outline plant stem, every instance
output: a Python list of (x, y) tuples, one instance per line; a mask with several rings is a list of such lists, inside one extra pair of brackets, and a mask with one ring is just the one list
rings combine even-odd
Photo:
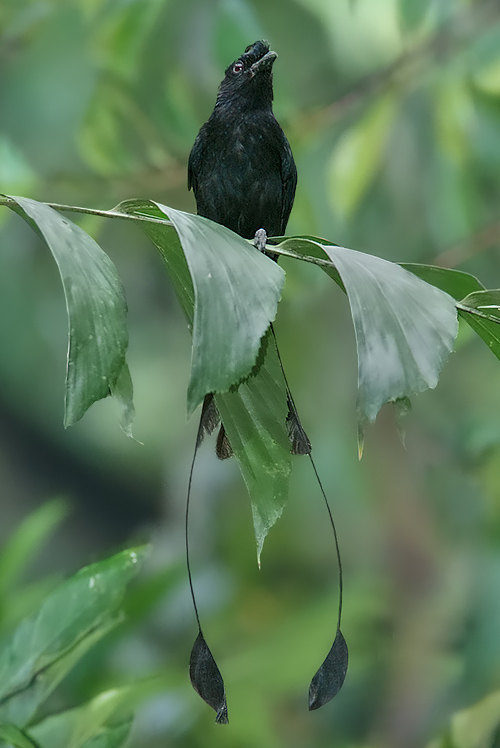
[[(106, 218), (111, 218), (128, 219), (138, 221), (152, 222), (172, 226), (170, 221), (148, 216), (134, 214), (134, 215), (112, 210), (108, 211), (83, 207), (45, 202), (43, 204), (48, 206), (59, 212), (73, 212), (83, 214), (94, 215)], [(4, 196), (0, 196), (0, 205), (4, 205), (8, 207), (12, 207), (17, 206), (16, 200)]]
[[(113, 210), (109, 211), (90, 208), (45, 202), (44, 204), (59, 212), (70, 212), (88, 215), (93, 215), (105, 218), (115, 218), (143, 222), (149, 222), (162, 225), (171, 226), (173, 225), (171, 221), (150, 216), (135, 214), (130, 214)], [(272, 245), (272, 250), (273, 253), (314, 264), (320, 266), (336, 268), (331, 261), (306, 255), (299, 254), (293, 251), (279, 248), (279, 246)], [(3, 205), (13, 208), (18, 205), (15, 200), (5, 196), (0, 196), (0, 206)]]

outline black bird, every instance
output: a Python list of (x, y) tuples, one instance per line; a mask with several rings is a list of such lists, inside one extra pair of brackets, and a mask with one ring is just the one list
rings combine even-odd
[[(257, 41), (226, 69), (213, 112), (198, 134), (189, 157), (188, 187), (194, 191), (198, 214), (221, 224), (245, 238), (252, 239), (261, 250), (265, 249), (267, 237), (284, 235), (295, 196), (297, 173), (290, 145), (272, 110), (273, 93), (272, 68), (277, 56), (265, 41)], [(311, 444), (301, 425), (276, 346), (287, 392), (288, 415), (286, 419), (292, 454), (308, 454), (327, 507), (334, 534), (339, 573), (339, 601), (337, 630), (332, 649), (311, 682), (309, 708), (315, 709), (329, 701), (342, 686), (347, 668), (347, 646), (340, 630), (342, 603), (342, 568), (336, 531), (329, 505), (311, 454)], [(196, 451), (206, 433), (211, 433), (221, 421), (213, 395), (205, 396), (190, 474), (186, 510), (186, 552), (189, 581), (199, 632), (191, 654), (190, 675), (193, 687), (217, 713), (216, 721), (223, 724), (228, 721), (224, 681), (203, 636), (195, 599), (189, 561), (188, 534), (189, 497)], [(222, 424), (215, 449), (221, 460), (231, 456), (232, 450)], [(276, 339), (272, 323), (270, 329), (275, 345)]]
[[(259, 249), (264, 250), (267, 237), (283, 235), (293, 203), (297, 180), (297, 172), (290, 146), (272, 111), (273, 90), (272, 83), (272, 67), (277, 56), (265, 41), (257, 41), (226, 69), (224, 78), (220, 85), (214, 110), (198, 134), (189, 158), (188, 187), (194, 191), (198, 214), (221, 224), (245, 238), (254, 240)], [(215, 429), (221, 420), (213, 394), (208, 394), (204, 400), (195, 450), (191, 467), (186, 508), (186, 559), (191, 593), (199, 630), (190, 658), (190, 679), (195, 690), (217, 713), (216, 722), (227, 723), (228, 719), (224, 681), (204, 637), (196, 604), (189, 561), (188, 532), (189, 497), (196, 451), (204, 437)], [(310, 453), (310, 445), (298, 418), (289, 390), (287, 394), (288, 409), (287, 423), (292, 452)], [(222, 423), (215, 448), (219, 458), (226, 459), (232, 455), (232, 449)]]
[[(297, 171), (289, 143), (272, 110), (273, 92), (272, 68), (277, 56), (265, 41), (257, 41), (226, 69), (224, 78), (219, 87), (216, 104), (210, 117), (200, 130), (190, 153), (188, 168), (188, 188), (194, 191), (198, 214), (223, 225), (247, 239), (255, 238), (257, 246), (263, 248), (266, 236), (280, 236), (284, 234), (294, 199), (297, 181)], [(296, 454), (310, 454), (310, 443), (301, 425), (289, 392), (287, 422), (292, 452)], [(205, 399), (202, 415), (202, 435), (214, 428), (218, 420), (212, 394)], [(217, 454), (222, 459), (230, 457), (232, 450), (222, 425), (217, 442)]]
[(294, 199), (297, 180), (297, 173), (290, 145), (272, 110), (273, 93), (272, 70), (277, 54), (270, 50), (267, 41), (257, 41), (226, 69), (224, 78), (220, 85), (214, 110), (199, 132), (190, 155), (188, 170), (188, 187), (194, 191), (198, 214), (221, 224), (248, 239), (253, 239), (257, 230), (264, 229), (268, 236), (279, 236), (284, 234)]

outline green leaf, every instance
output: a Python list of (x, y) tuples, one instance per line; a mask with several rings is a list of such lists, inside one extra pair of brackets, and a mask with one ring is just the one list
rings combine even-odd
[(282, 269), (248, 242), (224, 227), (206, 219), (159, 206), (173, 222), (179, 235), (191, 274), (195, 295), (193, 330), (193, 352), (188, 397), (188, 412), (192, 413), (208, 392), (224, 392), (247, 376), (255, 364), (260, 348), (262, 337), (275, 317), (285, 277)]
[(51, 664), (40, 669), (27, 688), (22, 688), (7, 697), (5, 707), (0, 700), (0, 713), (6, 718), (27, 724), (40, 706), (86, 653), (119, 624), (123, 621), (123, 617), (118, 614), (99, 624), (94, 630), (86, 634), (64, 654), (55, 659)]
[(234, 391), (216, 396), (216, 401), (224, 426), (250, 495), (259, 567), (262, 548), (268, 531), (281, 515), (287, 499), (291, 464), (290, 444), (286, 426), (287, 407), (286, 390), (273, 339), (269, 333), (264, 342), (264, 360), (252, 375)]
[(46, 718), (29, 729), (29, 733), (38, 741), (43, 748), (118, 748), (125, 742), (131, 726), (130, 712), (140, 703), (161, 691), (165, 690), (166, 685), (163, 677), (153, 677), (124, 687), (111, 689), (99, 694), (86, 704)]
[(15, 748), (39, 748), (39, 745), (24, 732), (14, 725), (5, 723), (7, 724), (0, 724), (0, 745), (6, 746), (4, 745), (12, 746)]
[(132, 425), (135, 415), (135, 410), (133, 400), (133, 385), (129, 368), (126, 362), (125, 362), (119, 375), (115, 383), (111, 388), (111, 392), (114, 399), (118, 406), (119, 412), (119, 422), (122, 429), (127, 436), (133, 439)]
[(305, 254), (322, 251), (335, 265), (344, 285), (350, 304), (356, 337), (358, 360), (358, 416), (360, 433), (367, 422), (374, 421), (383, 403), (395, 401), (436, 386), (441, 369), (452, 350), (458, 327), (457, 315), (454, 300), (446, 293), (426, 283), (400, 266), (377, 257), (352, 250), (311, 240), (294, 238), (282, 242), (279, 246), (288, 247)]
[[(288, 483), (291, 470), (290, 446), (286, 426), (287, 405), (285, 385), (273, 343), (266, 337), (261, 344), (261, 356), (249, 379), (238, 387), (217, 395), (216, 399), (224, 425), (250, 495), (259, 562), (264, 539), (269, 529), (281, 515), (288, 493)], [(194, 320), (195, 295), (191, 274), (178, 237), (173, 226), (152, 222), (141, 222), (141, 227), (159, 250), (189, 324)], [(271, 288), (277, 305), (281, 276), (276, 276), (277, 264), (269, 261), (238, 236), (197, 216), (189, 216), (203, 228), (210, 227), (209, 239), (214, 241), (220, 229), (225, 232), (227, 241), (236, 241), (234, 246), (226, 245), (227, 255), (211, 254), (210, 243), (198, 237), (205, 250), (210, 265), (215, 264), (213, 276), (219, 280), (223, 289), (230, 280), (225, 268), (228, 257), (232, 268), (245, 256), (241, 251), (250, 249), (252, 257), (260, 264), (262, 260), (265, 273), (270, 269), (279, 282), (273, 281)], [(125, 212), (164, 218), (164, 213), (153, 203), (145, 201), (127, 201), (116, 208)], [(247, 295), (247, 309), (242, 311), (248, 324), (253, 318), (253, 311), (256, 301)], [(232, 298), (224, 289), (221, 296), (231, 298), (230, 303), (240, 303), (241, 299)], [(268, 279), (263, 275), (259, 283), (268, 286)], [(247, 277), (244, 263), (241, 268), (242, 278)], [(220, 317), (216, 315), (211, 323), (219, 325)], [(200, 354), (193, 344), (193, 357)], [(164, 208), (169, 215), (174, 215), (170, 208)], [(238, 333), (231, 319), (232, 332)], [(211, 304), (211, 300), (205, 296), (205, 303)], [(219, 301), (216, 306), (220, 313)], [(210, 358), (210, 350), (205, 353)]]
[(0, 554), (0, 600), (8, 594), (17, 584), (19, 578), (26, 567), (38, 552), (40, 548), (67, 515), (68, 509), (66, 503), (61, 500), (55, 500), (45, 504), (28, 516), (14, 532), (6, 542)]
[(426, 282), (440, 289), (455, 299), (460, 300), (471, 293), (484, 290), (484, 287), (475, 276), (458, 270), (429, 265), (410, 263), (399, 263), (400, 266), (417, 276)]
[(457, 306), (460, 314), (484, 341), (492, 351), (496, 357), (500, 359), (500, 290), (484, 290), (471, 293), (462, 300)]
[(172, 223), (165, 223), (165, 215), (153, 201), (133, 199), (122, 202), (114, 209), (124, 213), (158, 219), (158, 221), (137, 222), (140, 227), (157, 248), (164, 263), (181, 306), (191, 328), (192, 328), (194, 309), (194, 291), (190, 273), (178, 235)]
[[(104, 621), (100, 621), (95, 630), (87, 630), (82, 635), (82, 640), (76, 643), (62, 654), (51, 656), (48, 664), (33, 665), (28, 660), (24, 670), (29, 673), (29, 678), (4, 694), (0, 700), (0, 714), (2, 719), (7, 719), (23, 725), (29, 722), (39, 707), (59, 683), (86, 652), (116, 625), (119, 619)], [(16, 652), (12, 655), (16, 660), (16, 664), (23, 658)], [(19, 681), (24, 674), (21, 664), (19, 666)]]
[[(262, 337), (275, 317), (285, 277), (282, 269), (249, 242), (222, 226), (202, 217), (154, 204), (172, 222), (178, 234), (189, 270), (194, 291), (194, 305), (192, 334), (193, 340), (190, 383), (188, 389), (188, 410), (189, 416), (201, 402), (206, 394), (226, 392), (245, 378), (254, 366), (259, 352)], [(119, 210), (131, 211), (134, 205), (130, 201), (125, 205), (118, 206)], [(140, 203), (137, 207), (139, 211), (144, 204)]]
[[(127, 741), (132, 724), (132, 718), (127, 718), (115, 722), (111, 720), (109, 725), (90, 710), (92, 705), (104, 700), (111, 694), (110, 706), (112, 711), (116, 708), (116, 700), (112, 697), (112, 692), (102, 694), (87, 705), (49, 717), (30, 729), (30, 735), (34, 736), (41, 748), (120, 748)], [(85, 731), (78, 727), (78, 723), (84, 717), (89, 720)]]
[(331, 200), (336, 209), (347, 215), (352, 214), (372, 183), (381, 163), (396, 111), (397, 100), (392, 92), (375, 100), (356, 124), (342, 134), (337, 144), (330, 163)]
[(114, 264), (93, 239), (80, 228), (48, 206), (27, 198), (13, 197), (19, 207), (18, 213), (44, 238), (57, 263), (64, 289), (69, 323), (69, 339), (65, 397), (65, 410), (64, 423), (66, 427), (77, 422), (94, 402), (109, 395), (110, 391), (115, 385), (125, 364), (125, 357), (128, 344), (128, 334), (126, 320), (126, 304), (123, 288)]
[(470, 707), (454, 714), (451, 719), (451, 725), (441, 737), (432, 742), (433, 748), (487, 748), (497, 744), (495, 736), (500, 726), (500, 691), (496, 691)]
[(82, 654), (114, 625), (116, 618), (116, 610), (122, 600), (126, 585), (137, 572), (146, 548), (142, 547), (120, 553), (104, 561), (85, 567), (49, 594), (38, 611), (23, 621), (17, 628), (0, 653), (0, 719), (22, 725), (26, 723), (40, 704), (76, 661), (76, 654)]
[[(115, 725), (105, 726), (94, 736), (88, 740), (83, 744), (82, 748), (120, 748), (127, 743), (133, 721), (131, 717), (130, 719)], [(48, 744), (47, 748), (51, 748), (52, 744)]]

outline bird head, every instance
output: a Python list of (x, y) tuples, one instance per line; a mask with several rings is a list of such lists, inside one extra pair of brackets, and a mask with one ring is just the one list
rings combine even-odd
[(269, 43), (265, 41), (256, 41), (255, 43), (247, 47), (244, 53), (226, 69), (224, 78), (220, 85), (217, 100), (219, 106), (228, 105), (253, 108), (263, 108), (271, 106), (273, 97), (272, 80), (272, 70), (273, 64), (278, 55), (274, 51), (270, 51)]

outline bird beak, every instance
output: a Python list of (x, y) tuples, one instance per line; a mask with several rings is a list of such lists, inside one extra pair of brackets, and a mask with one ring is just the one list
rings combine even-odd
[(271, 67), (278, 56), (276, 52), (272, 51), (268, 51), (263, 57), (258, 60), (252, 65), (250, 69), (253, 76), (259, 72), (263, 69)]

